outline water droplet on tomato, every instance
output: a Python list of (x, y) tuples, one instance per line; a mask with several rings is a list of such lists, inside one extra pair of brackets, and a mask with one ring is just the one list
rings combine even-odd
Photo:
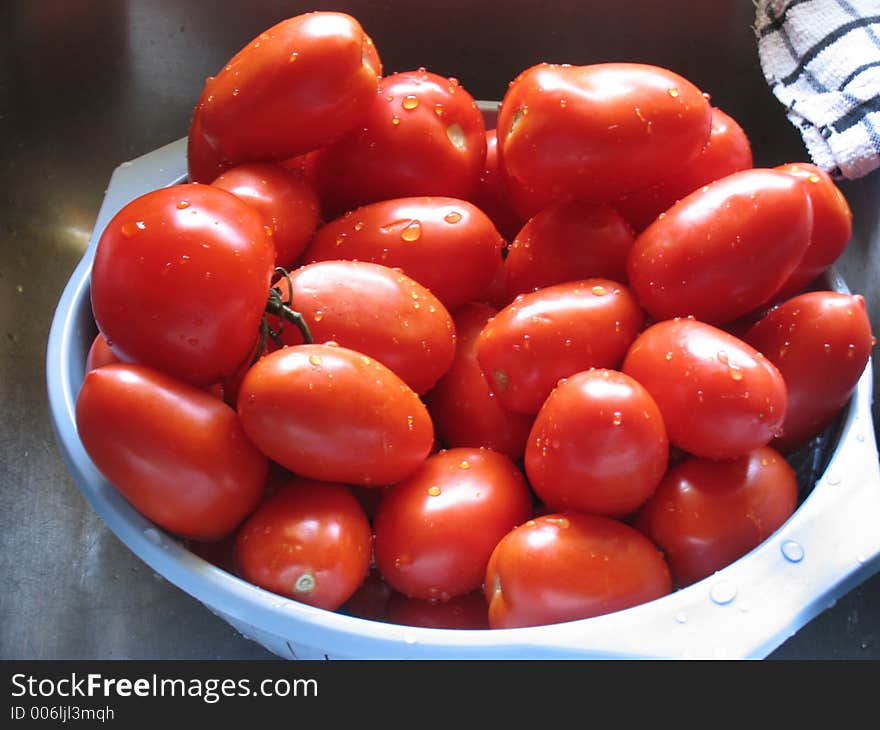
[(185, 200), (183, 200), (178, 202), (176, 206), (177, 208), (178, 209), (183, 210), (189, 207), (190, 205), (189, 201)]
[(677, 88), (670, 88), (666, 91), (670, 97), (674, 98), (678, 97), (680, 92)]
[(421, 237), (422, 229), (421, 223), (417, 220), (413, 220), (401, 231), (400, 236), (402, 240), (409, 242), (413, 242), (417, 240)]
[(461, 125), (455, 123), (446, 128), (446, 132), (447, 136), (450, 141), (457, 149), (464, 150), (466, 146), (466, 139), (464, 131)]
[(396, 126), (400, 124), (400, 120), (398, 116), (393, 116), (391, 120), (392, 125)]
[(298, 52), (294, 51), (289, 55), (289, 62), (293, 63), (297, 61), (299, 54)]
[(445, 215), (444, 219), (447, 223), (454, 224), (458, 222), (462, 219), (462, 215), (457, 211), (451, 211)]
[(433, 485), (427, 490), (429, 495), (435, 497), (440, 495), (442, 490), (439, 486)]
[(402, 103), (402, 107), (406, 110), (410, 111), (416, 109), (419, 105), (419, 99), (414, 95), (408, 95), (404, 97)]
[(322, 363), (322, 357), (316, 354), (309, 355), (309, 362), (314, 366), (320, 366)]
[(459, 469), (466, 470), (470, 469), (471, 465), (469, 461), (465, 459), (460, 461), (458, 465)]
[(597, 296), (603, 296), (607, 294), (607, 290), (604, 286), (600, 285), (594, 285), (591, 289), (592, 293)]

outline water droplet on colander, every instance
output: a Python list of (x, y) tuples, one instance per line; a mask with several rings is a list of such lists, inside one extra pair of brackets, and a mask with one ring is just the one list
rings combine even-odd
[(144, 536), (152, 543), (156, 545), (162, 545), (163, 539), (161, 533), (155, 528), (150, 527), (143, 531)]
[(687, 623), (688, 619), (688, 615), (685, 611), (681, 610), (675, 614), (675, 621), (679, 624), (683, 624)]
[(780, 549), (785, 559), (793, 563), (797, 563), (803, 560), (805, 553), (801, 544), (793, 540), (786, 540), (781, 544)]
[(737, 592), (736, 587), (728, 581), (723, 580), (714, 584), (710, 590), (710, 597), (712, 601), (719, 605), (727, 605), (735, 599)]

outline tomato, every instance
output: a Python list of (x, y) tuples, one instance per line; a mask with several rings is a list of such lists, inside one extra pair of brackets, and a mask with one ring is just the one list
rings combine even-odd
[(478, 591), (465, 595), (456, 597), (446, 601), (428, 601), (407, 597), (397, 593), (392, 594), (388, 602), (385, 620), (390, 623), (440, 629), (489, 629), (486, 601), (482, 593)]
[(643, 307), (657, 320), (689, 315), (712, 324), (721, 324), (741, 316), (769, 301), (802, 259), (809, 243), (812, 224), (811, 204), (800, 181), (777, 170), (752, 169), (732, 174), (698, 190), (678, 202), (637, 237), (628, 261), (629, 281)]
[[(452, 318), (442, 303), (426, 288), (400, 271), (379, 264), (351, 261), (323, 261), (304, 266), (291, 273), (289, 280), (292, 285), (292, 306), (303, 315), (315, 341), (322, 342), (332, 341), (376, 359), (394, 372), (419, 394), (428, 391), (451, 366), (455, 352), (455, 329)], [(299, 344), (302, 340), (300, 330), (288, 325), (283, 331), (283, 340), (289, 344)], [(290, 292), (287, 281), (282, 278), (276, 283), (284, 299)]]
[(711, 123), (711, 107), (698, 88), (684, 78), (667, 69), (643, 64), (611, 63), (576, 66), (541, 63), (526, 70), (513, 81), (503, 99), (497, 123), (502, 161), (506, 174), (528, 188), (546, 191), (556, 199), (571, 197), (610, 201), (625, 193), (659, 181), (697, 156), (709, 138)]
[(93, 341), (88, 351), (85, 366), (86, 372), (105, 365), (120, 362), (119, 358), (115, 355), (106, 339), (102, 333), (98, 332)]
[(193, 114), (188, 135), (187, 154), (188, 180), (191, 183), (209, 184), (230, 167), (211, 144), (205, 138), (201, 121), (200, 107), (205, 95), (204, 92)]
[(489, 623), (492, 628), (513, 628), (557, 623), (610, 613), (653, 600), (669, 593), (671, 589), (669, 570), (659, 550), (639, 532), (623, 523), (607, 517), (574, 512), (541, 516), (514, 529), (501, 540), (493, 552), (486, 571), (485, 589), (489, 605)]
[(194, 115), (199, 121), (203, 138), (223, 162), (232, 165), (248, 162), (280, 160), (316, 149), (340, 137), (363, 122), (365, 107), (375, 95), (381, 68), (372, 42), (357, 21), (349, 15), (333, 12), (311, 12), (286, 19), (262, 33), (235, 55), (215, 77), (208, 79)]
[(457, 337), (455, 358), (451, 367), (425, 398), (438, 435), (448, 447), (485, 447), (502, 453), (515, 460), (522, 457), (533, 419), (528, 415), (512, 412), (503, 407), (491, 389), (476, 359), (477, 338), (489, 319), (497, 312), (489, 304), (469, 303), (458, 309), (454, 318)]
[(828, 427), (849, 400), (866, 365), (874, 343), (871, 328), (863, 297), (829, 291), (815, 291), (796, 296), (773, 309), (744, 335), (744, 339), (761, 352), (778, 368), (787, 386), (788, 406), (781, 434), (772, 444), (777, 448), (787, 451), (802, 445)]
[(235, 545), (236, 533), (234, 532), (221, 540), (209, 542), (193, 541), (187, 541), (185, 545), (188, 550), (212, 565), (231, 574), (237, 574), (238, 570), (235, 559)]
[(507, 456), (484, 449), (458, 448), (440, 452), (428, 458), (416, 472), (387, 492), (380, 503), (374, 520), (376, 565), (388, 584), (407, 596), (427, 600), (444, 600), (475, 591), (481, 586), (489, 557), (497, 542), (510, 530), (530, 517), (533, 503), (524, 476)]
[(433, 446), (433, 427), (426, 408), (415, 393), (396, 375), (382, 364), (359, 352), (338, 346), (316, 344), (288, 347), (265, 355), (247, 371), (239, 391), (238, 410), (244, 429), (256, 446), (272, 459), (297, 474), (308, 478), (356, 484), (381, 486), (404, 479), (422, 463)]
[(327, 212), (335, 215), (365, 204), (394, 198), (433, 195), (469, 199), (476, 190), (486, 154), (485, 122), (473, 98), (455, 79), (448, 79), (423, 70), (391, 74), (379, 80), (379, 93), (364, 102), (363, 121), (354, 132), (316, 153), (313, 163), (318, 187)]
[(203, 541), (218, 540), (230, 534), (256, 506), (262, 496), (268, 470), (267, 458), (249, 442), (234, 411), (216, 397), (143, 366), (119, 363), (107, 365), (87, 373), (76, 402), (76, 419), (79, 436), (87, 453), (104, 476), (139, 512), (159, 526), (177, 535)]
[(236, 558), (241, 576), (250, 582), (265, 589), (307, 604), (330, 610), (336, 610), (349, 599), (363, 582), (369, 571), (372, 539), (369, 521), (357, 501), (344, 485), (295, 478), (263, 503), (240, 528), (236, 541)]
[(526, 472), (533, 490), (551, 511), (573, 510), (622, 517), (637, 509), (651, 495), (665, 472), (669, 457), (668, 439), (661, 414), (653, 398), (639, 383), (623, 373), (605, 369), (593, 369), (567, 377), (553, 390), (538, 414), (530, 434), (525, 457)]
[(386, 608), (393, 593), (392, 589), (382, 580), (381, 576), (375, 568), (371, 568), (365, 579), (350, 598), (339, 608), (340, 612), (349, 615), (370, 620), (385, 621)]
[(511, 202), (506, 177), (502, 169), (498, 157), (497, 131), (489, 128), (486, 132), (486, 154), (483, 169), (478, 179), (478, 183), (471, 200), (476, 206), (486, 213), (506, 240), (511, 241), (520, 230), (526, 219), (518, 214)]
[(313, 186), (303, 178), (276, 165), (255, 163), (237, 166), (223, 173), (213, 181), (213, 185), (232, 193), (253, 207), (261, 214), (264, 223), (271, 232), (272, 241), (276, 251), (276, 265), (289, 269), (293, 267), (307, 246), (320, 221), (319, 200)]
[(625, 283), (627, 258), (634, 241), (633, 233), (619, 213), (606, 204), (596, 204), (580, 201), (569, 201), (551, 204), (526, 223), (509, 246), (505, 260), (505, 291), (508, 303), (518, 294), (564, 282), (598, 276)]
[(643, 332), (631, 346), (623, 363), (622, 370), (641, 384), (652, 396), (660, 409), (670, 442), (690, 454), (716, 459), (735, 458), (768, 443), (781, 429), (785, 416), (787, 399), (785, 382), (776, 367), (762, 354), (741, 340), (717, 328), (690, 318), (678, 318), (657, 323)]
[(521, 413), (536, 414), (560, 379), (591, 367), (617, 367), (643, 325), (643, 314), (636, 300), (625, 286), (606, 279), (593, 278), (560, 284), (520, 296), (488, 322), (479, 337), (476, 348), (477, 359), (493, 391), (506, 408)]
[(96, 322), (120, 360), (140, 362), (189, 382), (208, 385), (234, 372), (251, 352), (266, 303), (276, 254), (258, 213), (232, 193), (207, 185), (185, 184), (154, 190), (128, 203), (110, 220), (98, 243), (91, 278), (91, 300)]
[(633, 229), (640, 232), (681, 198), (712, 182), (735, 172), (752, 168), (753, 162), (750, 142), (744, 130), (735, 120), (717, 107), (713, 107), (710, 136), (706, 144), (696, 157), (666, 177), (650, 186), (633, 191), (613, 203)]
[(482, 211), (464, 200), (442, 197), (413, 197), (384, 201), (365, 206), (333, 221), (319, 229), (304, 256), (305, 263), (323, 260), (352, 259), (377, 263), (400, 269), (427, 288), (452, 312), (459, 306), (480, 297), (491, 283), (502, 262), (501, 254), (503, 240), (491, 221)]
[(776, 169), (796, 177), (802, 181), (812, 205), (813, 223), (810, 241), (803, 258), (776, 295), (778, 299), (787, 299), (798, 292), (828, 269), (844, 251), (852, 235), (852, 212), (844, 196), (827, 173), (813, 164), (800, 162), (781, 165)]
[(682, 587), (708, 576), (731, 563), (759, 545), (792, 515), (797, 505), (798, 487), (795, 472), (780, 454), (771, 448), (762, 447), (732, 460), (713, 460), (691, 457), (672, 467), (654, 494), (637, 515), (634, 524), (664, 550), (676, 587)]

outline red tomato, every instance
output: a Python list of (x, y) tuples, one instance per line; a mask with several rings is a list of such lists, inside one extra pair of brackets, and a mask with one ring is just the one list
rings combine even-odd
[(230, 167), (206, 139), (202, 128), (200, 106), (205, 96), (204, 92), (194, 112), (189, 131), (187, 149), (188, 181), (192, 183), (209, 184), (221, 174)]
[(503, 239), (487, 216), (470, 203), (455, 198), (433, 197), (415, 197), (384, 201), (365, 206), (319, 228), (303, 259), (308, 263), (322, 260), (351, 259), (369, 261), (400, 269), (427, 288), (452, 312), (462, 304), (479, 298), (489, 286), (502, 262), (501, 254)]
[(522, 457), (533, 420), (530, 416), (506, 410), (490, 388), (476, 358), (476, 344), (481, 330), (497, 311), (488, 305), (477, 303), (469, 303), (460, 308), (454, 316), (457, 339), (455, 358), (451, 367), (427, 396), (426, 402), (437, 433), (448, 447), (485, 447), (505, 454), (516, 461)]
[(469, 199), (476, 189), (486, 154), (485, 123), (474, 99), (457, 81), (422, 70), (389, 75), (379, 81), (379, 93), (364, 103), (364, 120), (354, 132), (317, 153), (314, 160), (316, 178), (326, 213), (336, 215), (361, 205), (394, 198), (433, 195)]
[(635, 340), (625, 358), (622, 370), (646, 388), (656, 402), (662, 415), (670, 442), (689, 453), (708, 458), (734, 458), (766, 444), (779, 432), (785, 417), (787, 399), (785, 382), (776, 367), (763, 355), (741, 340), (713, 326), (688, 318), (679, 318), (658, 323), (648, 328)]
[(781, 434), (772, 444), (777, 448), (788, 451), (805, 443), (828, 427), (849, 400), (866, 365), (874, 343), (871, 326), (862, 296), (825, 291), (815, 291), (796, 296), (771, 311), (745, 334), (744, 339), (761, 352), (778, 368), (787, 386), (788, 406)]
[(392, 589), (386, 584), (377, 570), (371, 568), (367, 576), (355, 592), (338, 610), (342, 613), (370, 620), (381, 621), (385, 620), (386, 608), (393, 593)]
[(506, 408), (521, 413), (536, 414), (560, 379), (593, 367), (615, 368), (620, 364), (628, 347), (643, 327), (643, 314), (635, 299), (626, 287), (611, 280), (594, 278), (560, 284), (518, 297), (490, 321), (479, 336), (476, 348), (477, 359), (492, 389)]
[(792, 515), (797, 505), (798, 487), (795, 473), (782, 456), (771, 448), (761, 447), (736, 459), (718, 461), (691, 457), (672, 467), (652, 497), (640, 511), (634, 524), (664, 550), (676, 587), (682, 587), (708, 576), (731, 563), (759, 545)]
[(459, 448), (440, 452), (428, 458), (416, 472), (387, 492), (380, 503), (374, 520), (376, 565), (388, 584), (405, 595), (426, 600), (445, 600), (477, 590), (481, 586), (490, 554), (498, 541), (510, 530), (530, 517), (533, 503), (524, 476), (507, 456), (484, 449)]
[[(303, 315), (315, 342), (331, 341), (374, 358), (389, 368), (419, 394), (428, 391), (451, 366), (455, 352), (455, 329), (452, 318), (442, 303), (426, 288), (400, 271), (379, 264), (351, 261), (324, 261), (304, 266), (291, 273), (292, 306)], [(298, 328), (287, 325), (283, 331), (283, 340), (290, 345), (303, 342)], [(285, 299), (289, 293), (287, 281), (283, 277), (276, 284)]]
[(347, 601), (363, 582), (369, 571), (372, 539), (369, 521), (357, 501), (343, 484), (295, 479), (283, 487), (256, 510), (240, 528), (236, 542), (236, 560), (243, 578), (262, 588), (307, 604), (334, 611)]
[(119, 358), (115, 355), (106, 339), (102, 333), (98, 332), (93, 341), (89, 349), (86, 360), (85, 367), (86, 372), (101, 366), (120, 362)]
[(631, 192), (613, 203), (634, 230), (640, 232), (681, 198), (714, 181), (738, 171), (749, 169), (754, 165), (749, 139), (743, 129), (734, 119), (718, 108), (712, 108), (711, 132), (708, 141), (698, 156), (655, 184)]
[(654, 400), (640, 384), (625, 374), (607, 369), (593, 369), (564, 378), (552, 392), (538, 414), (530, 434), (525, 456), (526, 473), (533, 490), (551, 511), (573, 510), (619, 517), (627, 515), (643, 504), (653, 492), (665, 472), (669, 457), (668, 441), (662, 417)]
[(365, 108), (375, 95), (381, 68), (372, 42), (355, 19), (346, 14), (333, 12), (312, 12), (289, 18), (268, 29), (237, 53), (217, 75), (207, 81), (195, 113), (200, 122), (203, 138), (225, 163), (232, 165), (247, 162), (280, 160), (321, 147), (353, 129), (363, 121)]
[(809, 242), (812, 223), (811, 205), (802, 184), (791, 175), (771, 170), (753, 169), (735, 173), (708, 185), (682, 199), (638, 236), (630, 253), (628, 265), (629, 281), (643, 307), (657, 320), (689, 315), (713, 324), (725, 323), (743, 315), (769, 301), (803, 258)]
[(197, 385), (213, 383), (234, 372), (252, 351), (266, 302), (276, 254), (258, 213), (236, 196), (213, 186), (186, 184), (154, 190), (125, 205), (109, 223), (99, 239), (91, 279), (91, 301), (97, 325), (111, 343), (114, 353), (122, 360), (142, 363)]
[(602, 277), (625, 283), (627, 258), (634, 241), (632, 231), (617, 211), (606, 204), (595, 204), (582, 201), (569, 201), (552, 204), (544, 209), (525, 224), (508, 248), (505, 260), (505, 290), (508, 303), (517, 295), (560, 283), (592, 277)]
[(238, 570), (235, 559), (235, 545), (236, 533), (234, 532), (221, 540), (212, 542), (186, 541), (186, 547), (189, 551), (218, 568), (232, 574), (237, 574)]
[(254, 443), (273, 460), (301, 476), (328, 481), (379, 486), (395, 482), (407, 477), (425, 460), (433, 445), (433, 427), (426, 408), (413, 391), (388, 368), (362, 353), (333, 345), (302, 345), (281, 349), (264, 356), (247, 373), (239, 390), (238, 411), (245, 430)]
[(489, 620), (491, 628), (512, 628), (550, 624), (586, 618), (609, 613), (653, 600), (669, 593), (671, 589), (669, 570), (659, 550), (638, 531), (611, 518), (574, 512), (541, 516), (514, 529), (499, 542), (492, 555), (486, 572), (485, 589), (489, 605)]
[(261, 214), (264, 223), (269, 229), (276, 252), (276, 265), (289, 269), (293, 267), (307, 246), (320, 221), (319, 201), (313, 186), (302, 177), (273, 164), (256, 163), (237, 166), (223, 173), (213, 181), (213, 185), (232, 193), (253, 207)]
[(505, 173), (526, 187), (546, 191), (556, 199), (569, 197), (611, 201), (622, 194), (659, 181), (697, 156), (710, 137), (711, 107), (698, 88), (683, 77), (661, 67), (630, 63), (608, 63), (580, 66), (541, 63), (526, 70), (513, 81), (503, 99), (497, 125)]
[(813, 164), (800, 162), (783, 165), (776, 169), (801, 179), (812, 204), (813, 224), (809, 245), (801, 261), (777, 293), (777, 299), (787, 299), (798, 292), (828, 269), (844, 251), (852, 235), (852, 213), (845, 198), (828, 174)]
[(395, 592), (388, 601), (385, 620), (390, 623), (440, 629), (489, 629), (486, 601), (482, 593), (479, 591), (445, 601), (428, 601), (407, 597)]
[(498, 156), (497, 134), (495, 129), (486, 130), (486, 155), (483, 169), (479, 177), (478, 184), (471, 200), (479, 208), (486, 213), (506, 240), (510, 241), (516, 236), (526, 219), (517, 213), (511, 203), (505, 174), (501, 168)]
[(145, 367), (123, 363), (107, 365), (87, 373), (76, 403), (76, 419), (79, 436), (90, 458), (111, 484), (142, 514), (162, 528), (181, 536), (204, 541), (218, 540), (230, 534), (257, 505), (263, 493), (268, 470), (268, 460), (248, 440), (234, 411), (214, 396)]

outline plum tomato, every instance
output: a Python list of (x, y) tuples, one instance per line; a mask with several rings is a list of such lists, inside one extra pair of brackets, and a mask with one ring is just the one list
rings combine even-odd
[(368, 261), (398, 268), (430, 290), (452, 312), (461, 305), (479, 298), (490, 285), (502, 262), (503, 239), (487, 215), (467, 201), (444, 197), (411, 197), (383, 201), (364, 206), (319, 228), (304, 256), (304, 263), (340, 259)]
[(486, 131), (486, 156), (482, 171), (479, 177), (477, 187), (470, 201), (487, 214), (506, 241), (511, 241), (521, 229), (527, 218), (518, 214), (512, 204), (506, 178), (500, 166), (497, 149), (497, 133), (494, 128)]
[(807, 250), (812, 229), (812, 208), (804, 187), (798, 179), (777, 170), (751, 169), (732, 174), (695, 191), (674, 205), (637, 237), (628, 260), (629, 282), (643, 307), (657, 320), (690, 315), (710, 324), (723, 324), (744, 315), (769, 301), (795, 269)]
[(663, 419), (653, 398), (639, 383), (623, 373), (606, 369), (591, 369), (563, 379), (551, 393), (538, 414), (530, 434), (525, 456), (525, 470), (533, 490), (546, 507), (553, 511), (574, 510), (623, 518), (648, 500), (665, 472), (669, 457), (669, 446)]
[(850, 398), (867, 363), (874, 343), (870, 322), (862, 296), (826, 291), (815, 291), (796, 296), (774, 308), (744, 335), (745, 341), (765, 355), (780, 371), (787, 387), (788, 405), (781, 433), (771, 445), (783, 451), (789, 451), (804, 444), (828, 427)]
[(809, 245), (801, 261), (777, 293), (776, 298), (780, 300), (790, 298), (827, 270), (845, 250), (852, 234), (852, 212), (845, 197), (825, 171), (811, 163), (800, 162), (781, 165), (776, 169), (801, 179), (812, 204), (813, 222)]
[(374, 521), (374, 549), (376, 565), (386, 582), (403, 595), (426, 600), (445, 600), (477, 590), (481, 586), (490, 554), (498, 541), (510, 530), (532, 515), (532, 497), (523, 474), (507, 456), (485, 449), (455, 448), (432, 455), (407, 479), (395, 485), (382, 497)]
[(664, 550), (676, 588), (686, 586), (723, 568), (759, 545), (792, 515), (797, 505), (798, 487), (795, 472), (782, 456), (772, 448), (761, 447), (735, 459), (717, 460), (689, 457), (671, 468), (653, 495), (635, 517), (634, 525)]
[(365, 109), (375, 95), (381, 70), (374, 45), (356, 19), (346, 14), (334, 12), (310, 12), (286, 19), (261, 33), (233, 57), (216, 76), (208, 79), (194, 114), (201, 127), (201, 136), (222, 162), (232, 165), (248, 162), (281, 160), (325, 146), (363, 122)]
[[(441, 302), (426, 288), (399, 270), (368, 262), (338, 260), (318, 262), (301, 267), (290, 274), (289, 279), (281, 278), (276, 284), (283, 298), (291, 295), (292, 307), (303, 315), (315, 342), (331, 341), (374, 358), (392, 370), (419, 394), (428, 391), (452, 364), (456, 346), (453, 319)], [(301, 344), (302, 336), (296, 327), (284, 326), (281, 339), (288, 344)]]
[(364, 580), (351, 597), (339, 608), (339, 612), (352, 616), (369, 620), (381, 621), (385, 620), (386, 608), (393, 593), (392, 589), (384, 581), (376, 568), (371, 568)]
[(504, 263), (505, 293), (508, 303), (517, 295), (560, 283), (593, 277), (605, 278), (625, 283), (627, 274), (627, 258), (634, 241), (633, 233), (619, 213), (607, 204), (598, 204), (581, 201), (564, 201), (549, 205), (527, 222), (508, 247)]
[(489, 623), (492, 628), (511, 628), (544, 625), (592, 617), (624, 609), (662, 597), (672, 591), (669, 569), (659, 549), (637, 530), (612, 518), (575, 512), (548, 514), (528, 521), (504, 536), (493, 551), (486, 572), (485, 591), (489, 604)]
[(445, 601), (429, 601), (407, 597), (399, 593), (393, 593), (388, 601), (385, 621), (396, 624), (429, 628), (448, 629), (464, 629), (473, 630), (489, 628), (486, 600), (481, 591), (477, 591)]
[(644, 326), (644, 315), (628, 287), (607, 279), (591, 278), (554, 285), (519, 297), (488, 322), (478, 338), (476, 349), (477, 360), (492, 389), (505, 408), (521, 413), (536, 414), (560, 379), (590, 368), (617, 368), (630, 345)]
[(320, 221), (319, 200), (313, 186), (303, 177), (270, 163), (253, 163), (240, 165), (228, 170), (215, 179), (212, 184), (217, 187), (231, 192), (257, 210), (271, 233), (271, 238), (276, 251), (276, 265), (288, 269), (292, 269), (308, 244)]
[(490, 318), (496, 314), (496, 310), (488, 305), (474, 302), (466, 304), (457, 310), (454, 319), (457, 337), (455, 355), (452, 366), (427, 395), (426, 402), (438, 435), (448, 447), (485, 447), (504, 454), (515, 460), (522, 458), (533, 419), (528, 415), (514, 412), (504, 408), (491, 389), (476, 359), (476, 343), (480, 333)]
[(371, 486), (381, 486), (403, 480), (419, 467), (431, 450), (434, 438), (433, 427), (426, 408), (415, 392), (387, 367), (362, 353), (344, 347), (326, 344), (287, 347), (265, 355), (248, 370), (238, 391), (238, 411), (245, 431), (257, 447), (272, 459), (296, 474), (313, 479)]
[(575, 198), (610, 201), (627, 192), (656, 183), (696, 157), (709, 139), (712, 107), (695, 84), (666, 68), (636, 63), (604, 63), (582, 66), (542, 63), (525, 70), (511, 84), (502, 102), (497, 125), (502, 163), (506, 174), (527, 188), (547, 191), (554, 199)]
[(626, 355), (622, 370), (641, 384), (652, 396), (660, 409), (670, 442), (687, 453), (708, 458), (734, 458), (766, 444), (779, 433), (785, 418), (787, 399), (785, 382), (776, 367), (761, 353), (738, 338), (717, 328), (690, 318), (678, 318), (654, 324), (638, 336)]
[(456, 81), (423, 70), (391, 74), (381, 79), (378, 93), (363, 104), (364, 119), (356, 130), (316, 153), (313, 161), (318, 189), (325, 206), (325, 215), (337, 215), (362, 205), (392, 198), (434, 195), (469, 199), (475, 192), (486, 155), (485, 125), (482, 114), (472, 96)]
[(91, 300), (96, 323), (120, 360), (142, 363), (194, 384), (211, 384), (234, 372), (252, 351), (266, 304), (276, 253), (258, 212), (231, 193), (209, 185), (183, 184), (151, 191), (127, 204), (112, 218), (99, 239), (91, 277)]
[(122, 363), (103, 366), (87, 373), (76, 402), (77, 429), (84, 448), (103, 475), (141, 514), (175, 535), (202, 541), (218, 540), (232, 533), (261, 500), (268, 472), (268, 461), (246, 437), (235, 411), (213, 395), (144, 366)]
[(106, 339), (102, 333), (98, 332), (93, 340), (86, 357), (85, 367), (85, 371), (88, 372), (104, 365), (120, 362), (119, 358), (115, 355)]
[(294, 478), (260, 506), (239, 529), (235, 547), (236, 562), (241, 576), (254, 585), (307, 604), (335, 611), (350, 598), (366, 579), (370, 566), (372, 538), (370, 524), (360, 505), (345, 485)]
[(636, 232), (640, 232), (676, 202), (701, 187), (730, 174), (754, 167), (750, 142), (745, 132), (735, 119), (716, 107), (712, 107), (711, 136), (697, 157), (654, 184), (634, 191), (615, 201), (614, 205)]
[(206, 140), (202, 129), (200, 107), (205, 94), (203, 94), (193, 114), (188, 134), (187, 153), (188, 182), (192, 183), (209, 184), (221, 174), (230, 167), (210, 143)]

